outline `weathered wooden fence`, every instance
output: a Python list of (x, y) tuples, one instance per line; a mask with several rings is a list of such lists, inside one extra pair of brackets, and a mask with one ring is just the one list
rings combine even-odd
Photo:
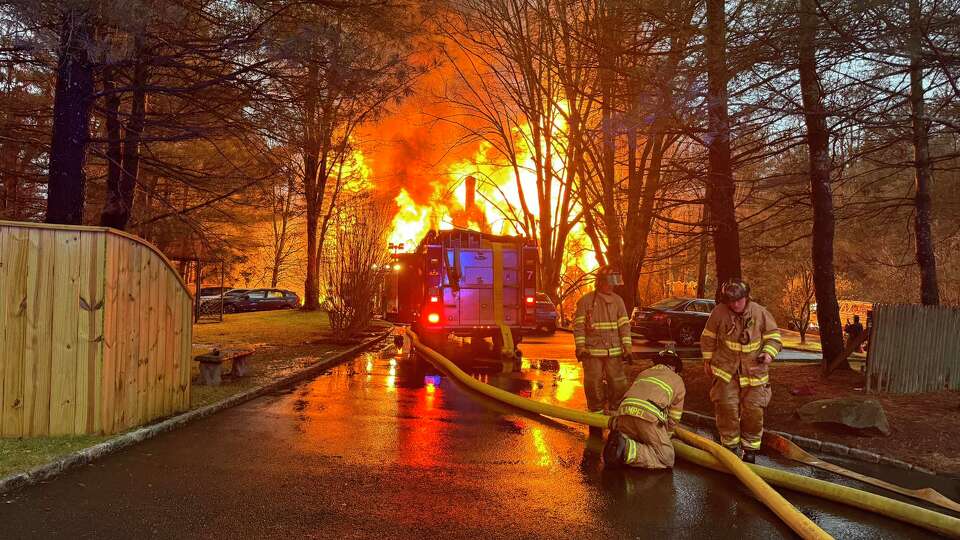
[(947, 388), (960, 390), (960, 309), (938, 306), (904, 305), (889, 305), (879, 304), (874, 306), (867, 364), (867, 390), (900, 393), (912, 393), (941, 390)]
[(0, 221), (0, 434), (11, 437), (103, 433), (115, 433), (188, 408), (192, 327), (190, 294), (174, 268), (155, 247), (133, 236), (106, 228), (64, 226)]

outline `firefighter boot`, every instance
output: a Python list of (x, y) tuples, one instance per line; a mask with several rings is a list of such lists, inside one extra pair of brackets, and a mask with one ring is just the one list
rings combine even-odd
[(620, 432), (616, 431), (610, 431), (607, 441), (603, 449), (603, 460), (606, 467), (614, 468), (623, 466), (626, 449), (626, 441)]
[(742, 452), (743, 454), (742, 458), (744, 462), (752, 464), (756, 463), (756, 452), (745, 448)]

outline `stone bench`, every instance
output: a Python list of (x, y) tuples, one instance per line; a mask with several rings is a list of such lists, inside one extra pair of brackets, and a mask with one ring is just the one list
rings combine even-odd
[(221, 384), (221, 373), (223, 361), (232, 361), (232, 366), (229, 375), (232, 377), (243, 377), (247, 375), (248, 371), (248, 359), (255, 352), (251, 350), (237, 351), (221, 351), (216, 349), (210, 353), (197, 356), (193, 359), (199, 363), (201, 377), (199, 382), (204, 385), (217, 386)]

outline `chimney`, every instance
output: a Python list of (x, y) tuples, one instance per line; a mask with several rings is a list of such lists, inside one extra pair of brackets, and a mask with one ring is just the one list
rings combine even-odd
[(467, 176), (465, 180), (466, 187), (466, 191), (464, 208), (468, 217), (474, 210), (475, 206), (476, 184), (476, 179), (472, 176)]

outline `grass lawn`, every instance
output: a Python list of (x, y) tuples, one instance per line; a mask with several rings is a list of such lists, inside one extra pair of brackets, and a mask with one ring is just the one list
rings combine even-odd
[[(805, 343), (801, 343), (799, 333), (783, 331), (781, 330), (783, 346), (790, 349), (819, 353), (823, 351), (819, 340), (819, 336), (815, 334), (807, 334)], [(850, 357), (852, 359), (866, 359), (866, 353), (853, 352)]]
[(103, 441), (110, 437), (104, 436), (71, 436), (67, 437), (52, 437), (17, 439), (0, 439), (0, 478), (16, 472), (24, 471)]
[(266, 344), (271, 345), (298, 345), (321, 339), (329, 330), (329, 321), (326, 313), (322, 311), (309, 312), (296, 310), (278, 310), (224, 315), (224, 322), (206, 322), (194, 325), (194, 344), (228, 346), (232, 348), (244, 345)]
[(801, 343), (799, 334), (793, 335), (795, 334), (782, 333), (782, 342), (784, 347), (797, 350), (801, 350), (811, 352), (821, 352), (822, 350), (820, 342), (816, 340), (812, 340), (808, 335), (805, 343)]
[[(226, 315), (222, 323), (203, 323), (194, 325), (194, 354), (200, 354), (216, 347), (224, 349), (255, 349), (249, 361), (250, 374), (242, 378), (234, 378), (227, 375), (231, 367), (228, 361), (223, 366), (224, 377), (220, 386), (207, 386), (196, 384), (200, 374), (197, 362), (192, 362), (191, 410), (212, 404), (247, 390), (293, 374), (350, 346), (339, 346), (323, 340), (329, 330), (328, 318), (325, 312), (303, 312), (295, 310), (280, 310)], [(71, 453), (96, 444), (113, 436), (89, 436), (49, 437), (18, 439), (0, 439), (0, 478), (30, 469)], [(375, 320), (370, 329), (382, 330), (390, 326)]]

